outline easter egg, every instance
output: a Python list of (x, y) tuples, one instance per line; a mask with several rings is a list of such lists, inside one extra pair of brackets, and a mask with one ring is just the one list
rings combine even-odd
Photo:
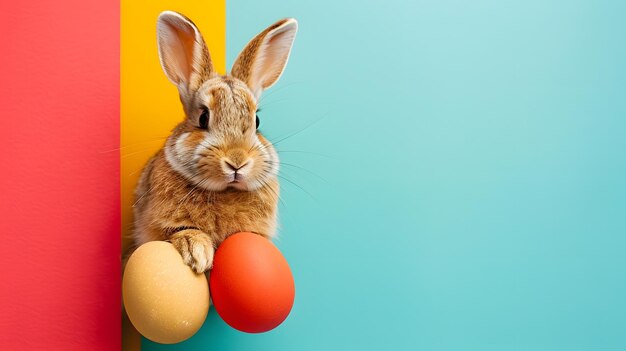
[(266, 332), (276, 327), (286, 319), (290, 312), (293, 305), (295, 294), (295, 286), (292, 274), (286, 260), (277, 248), (267, 239), (256, 234), (245, 232), (234, 234), (224, 240), (215, 253), (213, 269), (210, 274), (210, 287), (212, 294), (212, 300), (216, 310), (223, 320), (232, 327), (243, 332), (254, 333)]
[(132, 254), (127, 263), (124, 273), (122, 285), (124, 305), (129, 318), (136, 329), (145, 337), (158, 343), (169, 344), (180, 342), (189, 338), (197, 332), (205, 321), (209, 307), (209, 288), (205, 274), (196, 274), (184, 262), (178, 251), (169, 243), (162, 241), (153, 241), (142, 245)]

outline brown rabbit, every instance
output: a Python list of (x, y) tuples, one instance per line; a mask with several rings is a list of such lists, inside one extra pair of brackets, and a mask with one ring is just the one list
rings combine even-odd
[(178, 13), (167, 11), (160, 14), (157, 25), (158, 49), (162, 67), (169, 80), (177, 86), (186, 117), (173, 131), (162, 148), (145, 166), (135, 192), (136, 200), (134, 207), (134, 235), (135, 247), (149, 241), (161, 240), (170, 241), (180, 252), (186, 264), (199, 274), (212, 268), (214, 250), (227, 236), (240, 231), (250, 231), (269, 238), (275, 236), (279, 187), (277, 179), (279, 160), (273, 145), (258, 132), (257, 102), (263, 90), (273, 85), (279, 78), (287, 62), (297, 29), (297, 22), (293, 19), (284, 19), (268, 27), (247, 44), (234, 63), (231, 73), (223, 76), (215, 72), (207, 47), (199, 31), (192, 21)]

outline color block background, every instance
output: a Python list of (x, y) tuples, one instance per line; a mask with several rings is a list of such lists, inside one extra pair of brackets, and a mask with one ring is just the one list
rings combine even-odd
[(309, 193), (282, 179), (281, 238), (276, 242), (291, 264), (298, 286), (293, 314), (281, 327), (264, 335), (246, 335), (228, 328), (213, 311), (201, 332), (184, 344), (167, 346), (144, 343), (144, 350), (622, 350), (626, 348), (626, 181), (626, 98), (625, 4), (617, 1), (329, 1), (227, 1), (227, 55), (229, 66), (250, 37), (280, 17), (293, 16), (299, 20), (300, 29), (287, 70), (280, 83), (264, 96), (260, 116), (263, 131), (276, 141), (306, 127), (277, 145), (285, 164), (282, 175)]
[(120, 349), (120, 220), (119, 149), (119, 9), (118, 3), (102, 0), (79, 1), (69, 0), (61, 2), (24, 1), (0, 3), (0, 27), (2, 48), (0, 55), (1, 82), (0, 87), (0, 215), (2, 222), (0, 253), (0, 350), (98, 350), (109, 351)]
[[(246, 335), (228, 328), (212, 310), (203, 329), (188, 342), (172, 346), (143, 341), (144, 350), (364, 350), (387, 349), (466, 350), (623, 350), (626, 346), (626, 236), (626, 138), (626, 81), (625, 4), (615, 1), (387, 1), (380, 3), (323, 0), (298, 2), (229, 0), (195, 2), (67, 1), (61, 3), (3, 2), (0, 102), (0, 209), (4, 238), (0, 256), (0, 350), (114, 350), (120, 347), (119, 251), (121, 234), (128, 234), (132, 189), (140, 168), (183, 114), (174, 89), (159, 70), (153, 24), (161, 9), (179, 10), (194, 19), (204, 33), (218, 67), (222, 72), (251, 37), (280, 17), (298, 17), (300, 30), (286, 74), (262, 99), (262, 130), (276, 143), (283, 161), (280, 247), (292, 266), (298, 291), (292, 316), (278, 329), (262, 335)], [(138, 346), (128, 334), (128, 347)], [(225, 28), (229, 45), (224, 56)]]

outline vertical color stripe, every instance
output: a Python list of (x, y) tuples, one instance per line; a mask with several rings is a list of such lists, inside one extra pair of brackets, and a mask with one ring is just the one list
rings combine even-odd
[[(225, 72), (225, 0), (197, 1), (159, 1), (141, 2), (129, 0), (121, 0), (121, 174), (121, 196), (123, 240), (124, 248), (130, 243), (132, 213), (133, 191), (142, 168), (148, 159), (160, 148), (170, 131), (184, 116), (175, 86), (169, 82), (161, 70), (156, 47), (156, 20), (160, 11), (171, 10), (180, 12), (191, 18), (201, 31), (208, 46), (216, 69), (220, 72)], [(139, 348), (139, 339), (126, 324), (124, 329), (124, 350), (135, 350)]]
[(2, 220), (2, 243), (0, 250), (0, 350), (120, 350), (120, 276), (119, 249), (120, 245), (119, 132), (119, 5), (115, 2), (100, 0), (66, 0), (61, 3), (38, 1), (4, 1), (0, 4), (2, 43), (0, 62), (2, 81), (0, 85), (0, 168), (0, 213)]

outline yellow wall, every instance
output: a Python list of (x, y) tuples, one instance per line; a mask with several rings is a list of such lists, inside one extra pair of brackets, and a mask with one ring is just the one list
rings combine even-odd
[[(121, 0), (121, 140), (120, 144), (121, 166), (122, 250), (130, 244), (132, 216), (133, 190), (144, 164), (162, 145), (169, 132), (183, 117), (182, 107), (179, 101), (175, 86), (168, 81), (160, 68), (156, 45), (156, 19), (161, 11), (172, 10), (180, 12), (191, 18), (200, 29), (209, 48), (216, 69), (220, 72), (225, 72), (225, 17), (226, 5), (225, 0), (191, 1), (143, 1)], [(124, 320), (123, 350), (140, 350), (140, 338)]]

